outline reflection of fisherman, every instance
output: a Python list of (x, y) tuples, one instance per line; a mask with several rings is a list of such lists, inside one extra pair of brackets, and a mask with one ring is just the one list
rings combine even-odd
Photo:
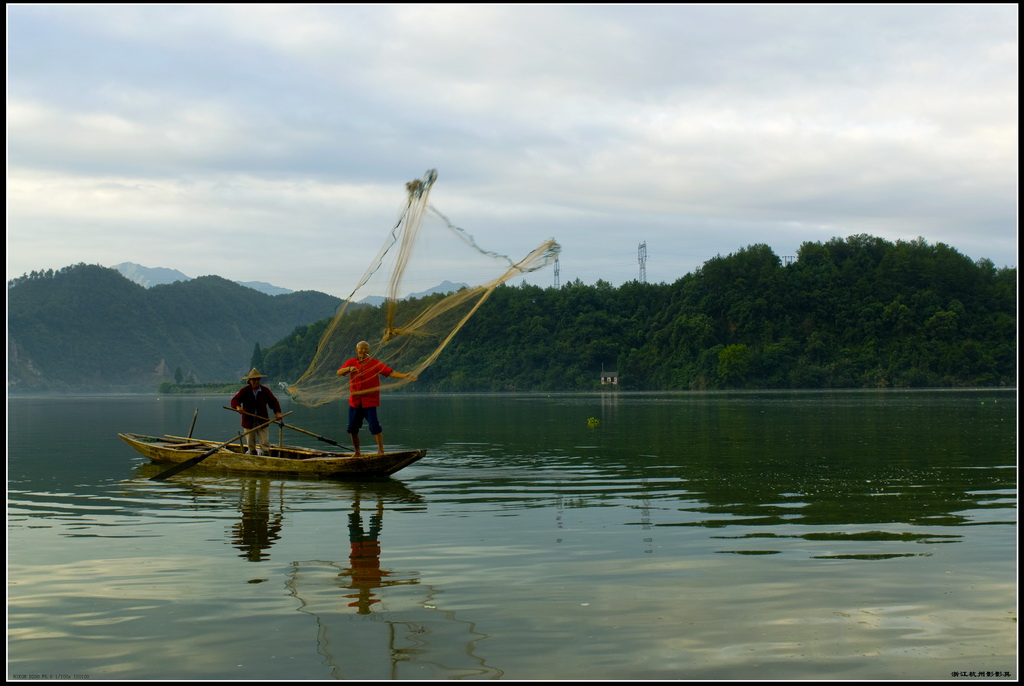
[(269, 482), (263, 479), (244, 482), (240, 498), (241, 521), (232, 526), (233, 533), (232, 540), (234, 547), (244, 552), (240, 556), (254, 562), (268, 559), (270, 555), (265, 553), (279, 537), (283, 525), (281, 512), (271, 514), (269, 499)]
[(371, 605), (380, 602), (380, 598), (374, 598), (373, 589), (382, 587), (383, 578), (390, 574), (380, 568), (380, 559), (381, 549), (379, 540), (384, 509), (383, 501), (378, 501), (375, 514), (371, 514), (368, 532), (363, 530), (358, 494), (353, 504), (353, 510), (349, 516), (350, 556), (350, 568), (347, 573), (351, 576), (351, 586), (357, 593), (345, 596), (357, 599), (348, 606), (358, 608), (358, 614), (369, 614)]

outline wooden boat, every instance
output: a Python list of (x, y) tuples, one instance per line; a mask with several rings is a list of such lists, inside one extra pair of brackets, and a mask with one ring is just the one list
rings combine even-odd
[[(391, 475), (426, 456), (426, 450), (411, 450), (355, 456), (351, 453), (319, 451), (315, 449), (295, 446), (270, 446), (268, 455), (247, 455), (244, 447), (234, 442), (224, 446), (190, 469), (273, 474), (291, 474), (330, 478), (338, 477), (359, 478)], [(118, 436), (155, 464), (172, 466), (203, 455), (219, 442), (170, 436), (156, 437), (124, 432)]]

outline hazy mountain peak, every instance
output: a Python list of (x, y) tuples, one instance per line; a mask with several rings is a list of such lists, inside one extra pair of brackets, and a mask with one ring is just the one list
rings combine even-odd
[(293, 293), (293, 290), (281, 287), (265, 282), (256, 281), (246, 282), (236, 281), (235, 283), (264, 293), (270, 295), (279, 295)]
[[(129, 262), (124, 262), (113, 267), (128, 279), (144, 287), (149, 288), (153, 286), (173, 283), (179, 281), (188, 281), (192, 278), (177, 270), (160, 267), (152, 268)], [(255, 281), (249, 282), (236, 281), (235, 283), (272, 296), (293, 293), (291, 289), (280, 287), (264, 282)]]
[(147, 288), (158, 285), (168, 284), (180, 281), (188, 281), (192, 278), (176, 270), (162, 267), (152, 268), (129, 262), (125, 262), (112, 266), (129, 280)]
[[(125, 262), (111, 267), (122, 274), (125, 278), (146, 288), (182, 281), (188, 281), (193, 279), (178, 270), (160, 267), (152, 268), (129, 262)], [(235, 281), (239, 285), (273, 296), (294, 293), (294, 290), (259, 281), (251, 281), (247, 282)], [(421, 292), (408, 294), (405, 298), (418, 298), (437, 293), (449, 293), (457, 291), (468, 286), (464, 283), (456, 283), (446, 280), (436, 286)], [(379, 296), (370, 296), (359, 301), (366, 304), (380, 305), (386, 299)]]
[[(467, 283), (456, 283), (446, 280), (443, 282), (427, 290), (415, 293), (408, 294), (405, 299), (419, 298), (438, 293), (446, 294), (456, 292), (463, 288), (469, 287)], [(367, 296), (357, 302), (364, 304), (378, 306), (386, 301), (386, 298), (382, 296)]]

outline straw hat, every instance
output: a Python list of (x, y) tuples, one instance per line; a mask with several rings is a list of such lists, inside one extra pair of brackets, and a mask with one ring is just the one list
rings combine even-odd
[(258, 378), (266, 378), (266, 375), (262, 374), (256, 368), (252, 368), (252, 369), (247, 376), (242, 377), (242, 380), (247, 381)]

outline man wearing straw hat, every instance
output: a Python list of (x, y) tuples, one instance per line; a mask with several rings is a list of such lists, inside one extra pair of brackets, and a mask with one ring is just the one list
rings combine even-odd
[[(282, 420), (281, 405), (269, 388), (261, 384), (260, 380), (266, 377), (254, 368), (242, 379), (249, 384), (240, 389), (230, 401), (230, 406), (238, 411), (242, 415), (241, 422), (242, 427), (247, 430), (264, 423), (269, 419), (268, 407), (274, 410), (276, 420)], [(265, 426), (256, 431), (248, 434), (248, 453), (263, 455), (262, 447), (269, 447), (269, 426)]]

